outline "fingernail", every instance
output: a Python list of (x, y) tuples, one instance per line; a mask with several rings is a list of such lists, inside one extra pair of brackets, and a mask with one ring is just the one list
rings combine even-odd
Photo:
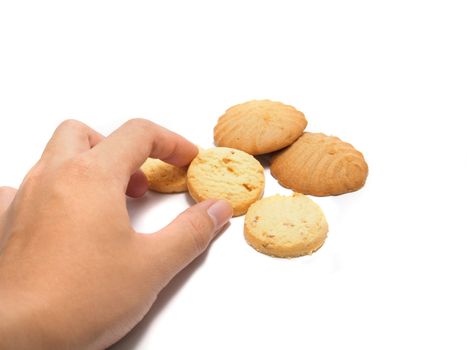
[(216, 232), (229, 221), (232, 216), (232, 207), (227, 201), (223, 200), (218, 200), (208, 208), (207, 213), (211, 218), (214, 224), (214, 232)]

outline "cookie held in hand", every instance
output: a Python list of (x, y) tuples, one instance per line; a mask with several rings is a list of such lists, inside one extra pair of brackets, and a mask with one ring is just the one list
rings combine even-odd
[(242, 150), (252, 155), (256, 155), (268, 153), (281, 149), (289, 145), (301, 136), (307, 124), (304, 114), (293, 107), (282, 103), (268, 100), (253, 100), (248, 102), (236, 105), (228, 109), (219, 119), (214, 129), (214, 139), (217, 146), (229, 147)]
[(252, 156), (242, 151), (235, 149), (223, 147), (216, 147), (209, 149), (200, 151), (197, 157), (193, 160), (188, 169), (187, 176), (187, 183), (189, 192), (195, 201), (200, 202), (207, 199), (223, 199), (229, 202), (233, 208), (233, 216), (243, 215), (248, 209), (248, 207), (262, 196), (265, 184), (264, 175), (264, 170), (260, 163)]
[(187, 190), (186, 180), (187, 168), (185, 167), (177, 167), (162, 161), (158, 159), (148, 158), (141, 167), (141, 169), (145, 175), (148, 181), (149, 189), (157, 192), (166, 193), (171, 193), (186, 192)]
[(368, 173), (368, 166), (361, 152), (355, 149), (351, 144), (344, 142), (338, 138), (320, 133), (312, 133), (306, 132), (296, 142), (273, 157), (271, 165), (271, 173), (279, 182), (282, 186), (304, 194), (319, 196), (337, 195), (355, 191), (361, 188), (365, 183)]

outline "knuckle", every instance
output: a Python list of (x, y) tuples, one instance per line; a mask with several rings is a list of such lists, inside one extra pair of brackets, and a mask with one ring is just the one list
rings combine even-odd
[(57, 130), (66, 129), (70, 129), (81, 130), (86, 127), (85, 126), (83, 123), (77, 120), (73, 119), (67, 119), (62, 122), (61, 122), (57, 128)]
[(132, 118), (125, 123), (126, 125), (131, 127), (140, 128), (146, 129), (151, 127), (152, 126), (152, 122), (146, 119), (142, 118)]
[(20, 187), (27, 198), (32, 192), (34, 192), (36, 188), (40, 188), (44, 186), (45, 183), (49, 177), (47, 174), (46, 166), (45, 166), (44, 162), (40, 161), (34, 165), (28, 172), (24, 178), (22, 182)]
[(188, 227), (188, 231), (187, 233), (190, 237), (192, 241), (193, 247), (198, 254), (205, 250), (208, 245), (210, 241), (210, 227), (206, 223), (200, 216), (192, 214), (188, 214), (186, 218), (186, 222)]
[(42, 161), (39, 161), (37, 164), (32, 167), (26, 175), (24, 181), (24, 183), (33, 183), (37, 181), (41, 181), (41, 177), (42, 178), (45, 171), (45, 167)]

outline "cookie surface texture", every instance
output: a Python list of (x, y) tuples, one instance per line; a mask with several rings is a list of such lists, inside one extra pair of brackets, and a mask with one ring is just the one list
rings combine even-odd
[(231, 147), (242, 150), (253, 155), (257, 155), (272, 152), (283, 148), (289, 145), (302, 135), (307, 123), (304, 114), (293, 107), (282, 103), (268, 100), (255, 100), (236, 105), (228, 109), (219, 119), (214, 129), (214, 139), (217, 146)]
[(264, 170), (260, 163), (252, 156), (240, 150), (223, 147), (216, 147), (209, 149), (200, 151), (198, 155), (192, 162), (189, 167), (187, 175), (187, 183), (189, 192), (193, 199), (198, 202), (208, 199), (224, 199), (230, 202), (233, 208), (233, 216), (243, 215), (248, 209), (248, 207), (262, 196), (264, 188)]
[(282, 186), (304, 194), (319, 196), (337, 195), (355, 191), (361, 188), (365, 183), (368, 173), (368, 166), (362, 154), (351, 145), (333, 136), (328, 136), (321, 133), (310, 133), (306, 132), (296, 142), (273, 157), (271, 164), (271, 173), (279, 182)]
[(245, 216), (244, 233), (246, 241), (259, 252), (272, 256), (286, 258), (296, 257), (310, 254), (322, 246), (327, 236), (328, 226), (325, 216), (319, 206), (305, 195), (295, 193), (293, 196), (285, 196), (277, 195), (261, 199), (252, 205)]
[(149, 188), (154, 191), (165, 193), (187, 192), (187, 187), (186, 180), (187, 168), (177, 167), (162, 161), (158, 159), (148, 158), (141, 167), (142, 170), (148, 180)]

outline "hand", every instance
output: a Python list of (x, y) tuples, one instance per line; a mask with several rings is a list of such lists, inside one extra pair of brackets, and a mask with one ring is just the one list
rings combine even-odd
[(208, 200), (193, 206), (178, 216), (171, 224), (154, 234), (139, 234), (131, 227), (126, 206), (125, 193), (134, 197), (142, 196), (147, 189), (146, 178), (138, 169), (148, 156), (179, 166), (187, 165), (197, 154), (197, 147), (180, 136), (146, 120), (137, 119), (129, 121), (106, 138), (78, 121), (66, 121), (58, 127), (37, 164), (30, 170), (17, 192), (9, 187), (0, 189), (0, 349), (102, 349), (116, 342), (141, 320), (156, 299), (157, 295), (175, 275), (206, 249), (211, 240), (231, 217), (232, 209), (226, 201)]

